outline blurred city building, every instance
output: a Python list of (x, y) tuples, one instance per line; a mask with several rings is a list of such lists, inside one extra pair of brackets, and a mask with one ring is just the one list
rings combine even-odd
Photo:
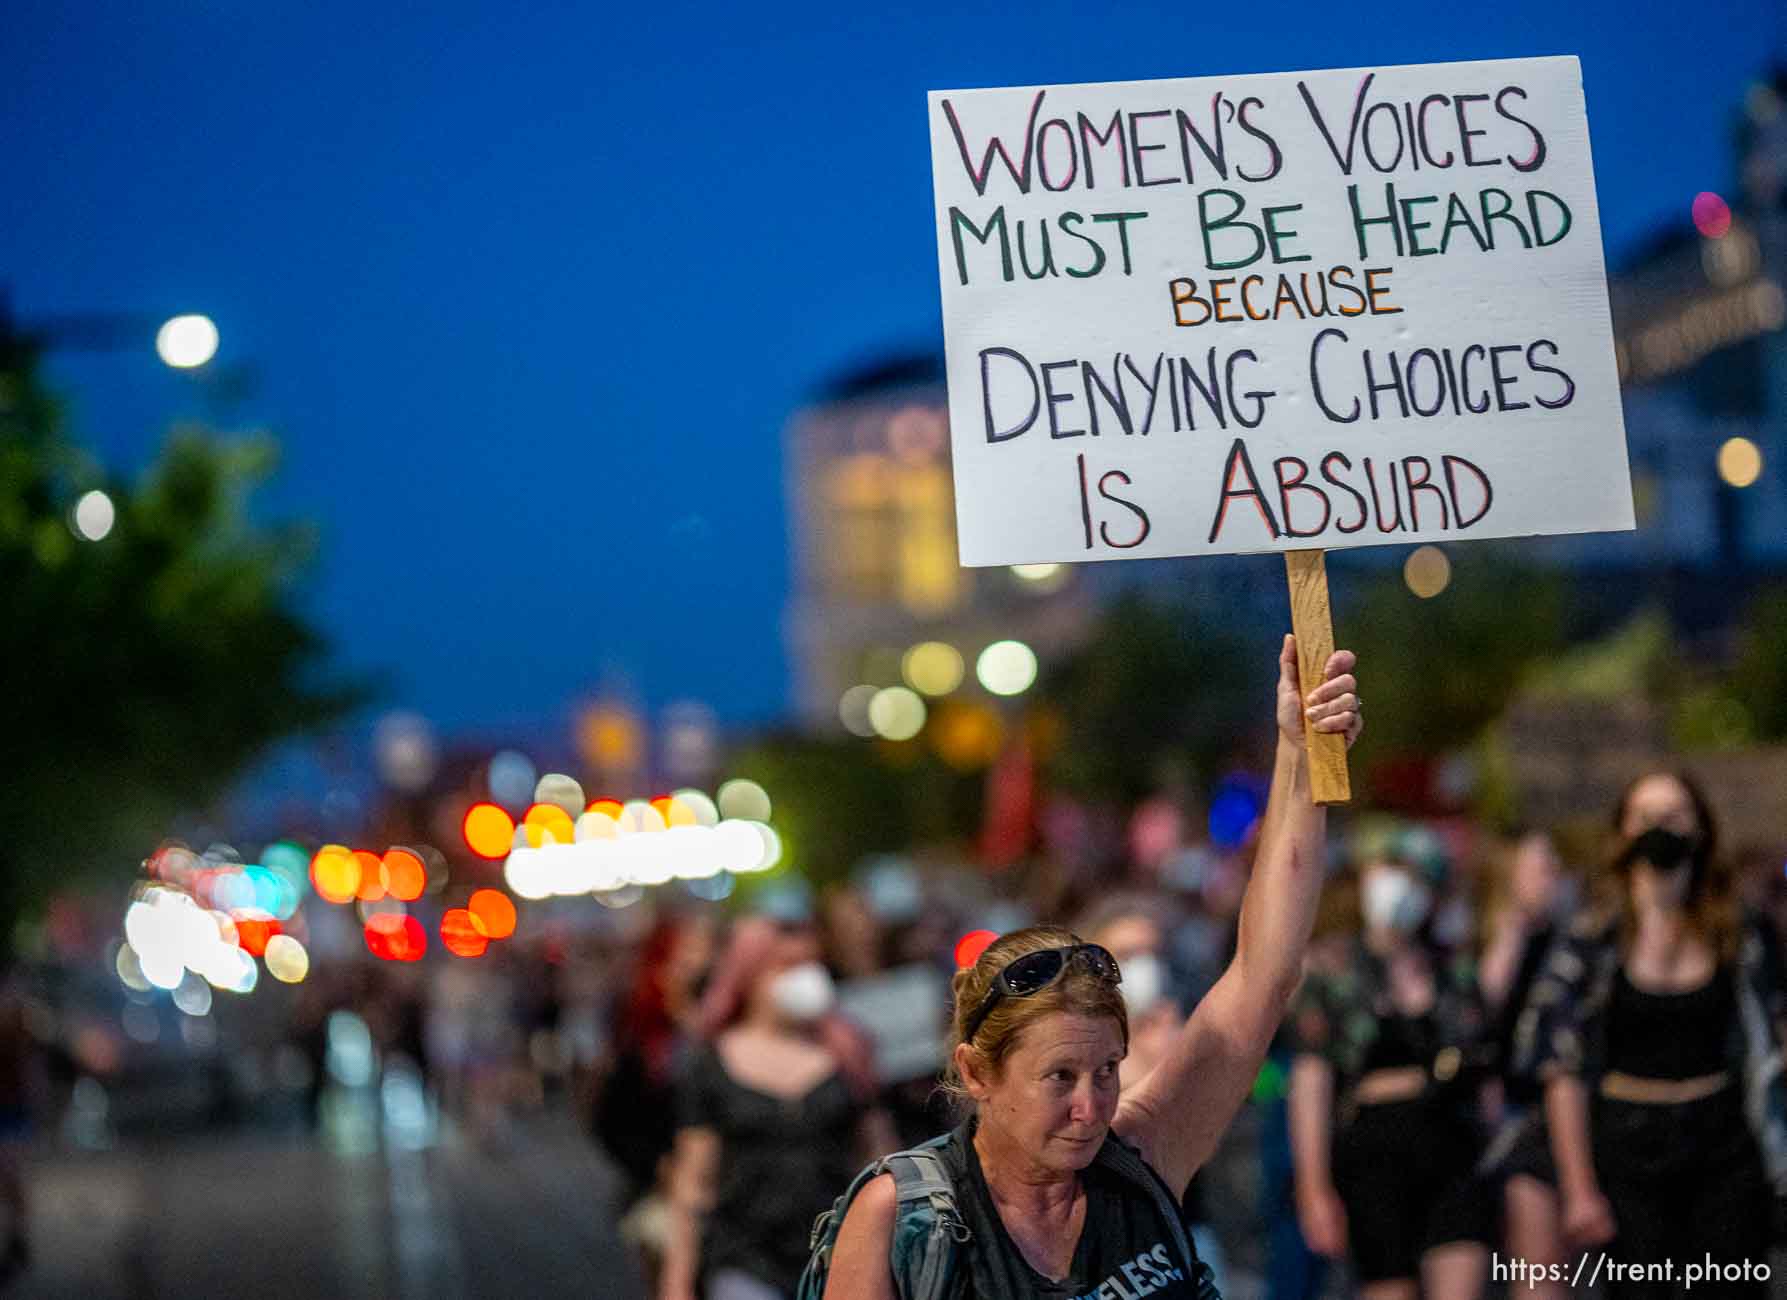
[(1610, 294), (1622, 382), (1639, 530), (1635, 536), (1584, 537), (1556, 547), (1561, 559), (1724, 574), (1734, 578), (1787, 565), (1787, 293), (1787, 68), (1751, 84), (1742, 100), (1735, 136), (1734, 175), (1728, 188), (1699, 194), (1678, 221), (1658, 233), (1610, 277)]
[[(837, 731), (841, 703), (853, 688), (915, 687), (928, 696), (977, 691), (976, 668), (980, 654), (996, 641), (1019, 640), (1044, 660), (1074, 643), (1084, 632), (1095, 604), (1081, 570), (1062, 565), (970, 570), (958, 564), (943, 368), (939, 357), (896, 355), (836, 379), (790, 421), (785, 460), (794, 574), (786, 630), (794, 664), (795, 711), (804, 728)], [(948, 646), (932, 653), (934, 677), (926, 681), (925, 655), (917, 661), (918, 681), (912, 682), (914, 646)]]

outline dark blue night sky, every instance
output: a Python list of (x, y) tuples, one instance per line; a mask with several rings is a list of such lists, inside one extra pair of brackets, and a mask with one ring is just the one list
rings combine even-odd
[[(229, 422), (274, 428), (286, 452), (267, 512), (319, 521), (324, 545), (305, 597), (348, 668), (391, 671), (388, 697), (451, 728), (550, 725), (606, 678), (619, 677), (653, 705), (684, 695), (708, 699), (732, 723), (774, 718), (787, 697), (780, 622), (787, 578), (779, 435), (788, 413), (831, 373), (886, 348), (941, 347), (924, 91), (934, 89), (1572, 53), (1582, 56), (1608, 252), (1615, 259), (1705, 190), (1731, 185), (1730, 127), (1746, 82), (1781, 52), (1782, 22), (1769, 0), (1642, 5), (1531, 0), (1435, 5), (964, 5), (891, 17), (854, 5), (426, 6), (168, 1), (151, 5), (11, 3), (0, 107), (1, 279), (20, 318), (83, 311), (208, 312), (224, 333), (218, 365), (252, 363), (262, 382)], [(119, 470), (142, 462), (173, 418), (206, 410), (196, 383), (159, 365), (146, 341), (140, 351), (55, 358), (81, 434)]]

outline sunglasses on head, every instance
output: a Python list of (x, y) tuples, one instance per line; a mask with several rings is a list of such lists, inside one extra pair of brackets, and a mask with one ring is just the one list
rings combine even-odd
[(987, 995), (968, 1022), (962, 1041), (971, 1043), (979, 1029), (993, 1009), (1006, 997), (1022, 998), (1031, 996), (1056, 982), (1077, 957), (1094, 975), (1112, 985), (1121, 984), (1121, 973), (1116, 960), (1108, 950), (1098, 944), (1078, 944), (1032, 952), (1015, 958), (1004, 967), (994, 979)]

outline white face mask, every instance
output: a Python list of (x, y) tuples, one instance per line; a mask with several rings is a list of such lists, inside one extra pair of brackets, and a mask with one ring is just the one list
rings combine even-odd
[(804, 1023), (818, 1019), (831, 1010), (835, 1003), (835, 988), (826, 967), (817, 962), (807, 962), (784, 971), (773, 979), (769, 991), (772, 1002), (778, 1011), (792, 1021)]
[(1366, 924), (1370, 929), (1410, 932), (1418, 928), (1427, 915), (1431, 904), (1431, 895), (1428, 888), (1403, 871), (1377, 867), (1366, 874), (1362, 890), (1362, 908)]
[(1124, 959), (1120, 964), (1122, 978), (1121, 989), (1129, 1014), (1140, 1015), (1158, 1003), (1165, 991), (1165, 967), (1159, 956), (1152, 952), (1142, 952)]

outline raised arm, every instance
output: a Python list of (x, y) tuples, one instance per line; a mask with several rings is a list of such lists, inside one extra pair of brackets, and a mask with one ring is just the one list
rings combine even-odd
[(1132, 1092), (1125, 1092), (1113, 1128), (1136, 1144), (1173, 1190), (1181, 1195), (1195, 1170), (1208, 1158), (1249, 1091), (1299, 979), (1324, 876), (1325, 810), (1312, 801), (1303, 729), (1306, 708), (1317, 730), (1345, 733), (1350, 746), (1362, 728), (1351, 652), (1337, 651), (1326, 664), (1325, 680), (1306, 694), (1300, 687), (1294, 638), (1286, 636), (1282, 647), (1276, 712), (1279, 736), (1273, 778), (1252, 873), (1241, 907), (1237, 951), (1229, 967), (1193, 1013), (1158, 1067)]

